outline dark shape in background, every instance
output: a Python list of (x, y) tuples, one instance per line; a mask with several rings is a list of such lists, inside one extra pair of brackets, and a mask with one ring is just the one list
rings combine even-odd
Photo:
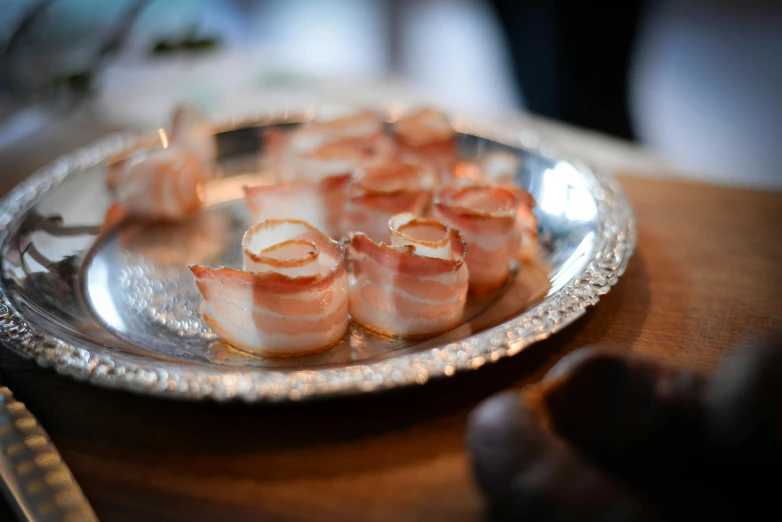
[(609, 9), (596, 9), (587, 3), (570, 0), (491, 0), (502, 26), (513, 61), (513, 70), (518, 84), (523, 87), (525, 101), (530, 112), (628, 139), (636, 138), (630, 122), (628, 106), (628, 70), (638, 25), (644, 2), (637, 0), (629, 0)]

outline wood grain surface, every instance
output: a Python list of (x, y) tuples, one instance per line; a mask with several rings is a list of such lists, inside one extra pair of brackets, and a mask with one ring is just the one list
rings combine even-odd
[(577, 323), (511, 359), (425, 386), (370, 396), (290, 405), (215, 405), (159, 400), (95, 388), (59, 376), (2, 350), (0, 356), (4, 381), (46, 427), (102, 521), (203, 521), (226, 520), (343, 521), (482, 520), (483, 500), (473, 483), (463, 441), (467, 414), (478, 402), (496, 392), (537, 380), (561, 356), (585, 344), (602, 343), (619, 346), (708, 373), (729, 350), (743, 342), (782, 332), (782, 237), (782, 194), (732, 189), (672, 180), (624, 177), (620, 179), (635, 207), (639, 237), (638, 247), (620, 283)]

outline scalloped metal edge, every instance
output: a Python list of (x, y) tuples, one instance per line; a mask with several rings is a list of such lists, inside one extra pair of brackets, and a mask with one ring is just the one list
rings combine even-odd
[[(560, 290), (514, 319), (461, 341), (383, 361), (334, 368), (299, 371), (235, 371), (212, 369), (205, 366), (179, 365), (112, 351), (104, 347), (72, 345), (30, 327), (7, 298), (4, 288), (0, 284), (0, 342), (44, 367), (52, 367), (59, 373), (100, 386), (171, 398), (258, 401), (275, 402), (374, 391), (425, 383), (430, 379), (450, 376), (516, 354), (529, 345), (549, 337), (577, 319), (616, 283), (625, 270), (636, 244), (636, 225), (631, 206), (618, 182), (610, 174), (594, 172), (582, 161), (556, 153), (551, 144), (538, 141), (536, 132), (524, 126), (478, 123), (470, 118), (456, 117), (455, 125), (459, 131), (470, 132), (551, 158), (568, 161), (590, 182), (592, 193), (598, 203), (598, 235), (592, 256), (582, 271)], [(6, 240), (8, 232), (39, 198), (69, 176), (82, 171), (150, 139), (148, 134), (122, 133), (110, 136), (64, 157), (39, 170), (14, 188), (0, 203), (0, 245)], [(249, 125), (262, 125), (290, 121), (288, 110), (254, 117), (227, 120), (214, 126), (221, 131)]]

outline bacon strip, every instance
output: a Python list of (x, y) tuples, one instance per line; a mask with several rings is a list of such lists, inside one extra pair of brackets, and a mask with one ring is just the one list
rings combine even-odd
[(112, 192), (115, 201), (104, 223), (104, 229), (127, 216), (141, 217), (147, 219), (177, 220), (187, 216), (200, 209), (202, 205), (200, 191), (203, 184), (214, 177), (217, 152), (217, 144), (211, 124), (194, 109), (186, 106), (178, 106), (174, 112), (169, 142), (163, 142), (164, 148), (152, 150), (125, 158), (110, 166), (106, 181), (108, 189)]
[(476, 162), (467, 160), (460, 160), (453, 164), (451, 185), (458, 186), (467, 186), (484, 184), (486, 181), (486, 176), (482, 169), (478, 166)]
[(459, 185), (482, 184), (490, 184), (505, 187), (514, 185), (520, 164), (519, 156), (510, 152), (500, 151), (484, 153), (478, 160), (459, 160), (453, 166), (453, 182)]
[(432, 188), (450, 180), (453, 166), (458, 159), (454, 132), (445, 113), (431, 108), (423, 108), (401, 116), (394, 125), (394, 135), (398, 150), (398, 155), (401, 160), (407, 162), (419, 163), (426, 168), (429, 174), (427, 188)]
[(348, 329), (348, 285), (344, 247), (307, 223), (297, 220), (267, 220), (249, 229), (243, 240), (245, 270), (225, 268), (214, 269), (195, 265), (190, 266), (203, 300), (200, 314), (222, 340), (240, 349), (263, 355), (286, 357), (308, 354), (324, 350), (341, 341)]
[(435, 109), (426, 107), (403, 115), (396, 121), (395, 128), (397, 139), (406, 145), (412, 147), (424, 147), (436, 144), (452, 143), (454, 132), (445, 114)]
[(513, 185), (521, 162), (517, 156), (509, 152), (496, 152), (487, 154), (476, 161), (460, 160), (453, 167), (453, 186), (464, 187), (491, 184), (510, 192), (516, 197), (518, 204), (515, 223), (516, 233), (513, 239), (512, 250), (520, 261), (528, 263), (534, 260), (537, 255), (537, 218), (533, 211), (536, 204), (534, 197), (527, 191)]
[(363, 233), (351, 234), (349, 248), (352, 272), (350, 278), (350, 313), (353, 319), (370, 330), (386, 335), (410, 338), (432, 336), (455, 327), (462, 321), (468, 286), (468, 271), (465, 262), (466, 244), (460, 233), (437, 221), (418, 218), (408, 212), (394, 216), (389, 222), (391, 244), (377, 243)]
[(182, 105), (176, 108), (173, 115), (170, 136), (170, 146), (181, 148), (199, 157), (204, 165), (206, 170), (210, 170), (217, 160), (218, 148), (217, 141), (212, 124), (195, 109), (191, 107)]
[(530, 263), (536, 258), (538, 249), (537, 240), (537, 218), (533, 211), (536, 204), (534, 197), (526, 190), (516, 187), (503, 187), (516, 197), (518, 204), (515, 223), (516, 237), (518, 240), (518, 248), (514, 250), (517, 254), (519, 260), (525, 263)]
[(495, 151), (484, 154), (478, 161), (478, 165), (485, 175), (485, 179), (488, 183), (503, 186), (509, 186), (514, 184), (520, 165), (520, 159), (517, 153), (502, 151)]
[(169, 148), (156, 150), (129, 158), (114, 170), (112, 182), (115, 201), (124, 211), (123, 215), (127, 215), (151, 219), (177, 220), (196, 212), (202, 205), (200, 188), (209, 178), (198, 157), (178, 149)]
[(382, 121), (372, 111), (364, 109), (346, 108), (346, 110), (339, 111), (335, 114), (330, 114), (326, 111), (320, 111), (311, 122), (301, 128), (304, 134), (320, 136), (326, 141), (345, 139), (356, 139), (370, 141), (384, 133), (384, 127)]
[(475, 185), (459, 188), (447, 187), (439, 191), (435, 196), (433, 207), (434, 216), (463, 234), (469, 246), (467, 261), (470, 278), (470, 290), (477, 292), (490, 291), (502, 285), (509, 276), (511, 262), (516, 256), (518, 241), (515, 227), (518, 203), (515, 195), (506, 189), (485, 185)]
[(265, 186), (245, 187), (245, 201), (252, 214), (253, 221), (258, 222), (270, 219), (299, 219), (326, 233), (333, 238), (341, 238), (344, 232), (342, 222), (348, 186), (351, 179), (350, 175), (327, 177), (316, 183), (304, 182), (281, 183)]
[(353, 113), (332, 118), (321, 116), (316, 120), (304, 124), (287, 135), (283, 144), (278, 136), (272, 136), (272, 152), (277, 159), (273, 166), (281, 181), (318, 181), (325, 177), (349, 173), (358, 168), (374, 165), (390, 157), (392, 151), (391, 142), (386, 133), (382, 121), (373, 113), (367, 110), (360, 110)]
[(359, 173), (350, 185), (344, 212), (344, 230), (352, 232), (363, 232), (373, 240), (379, 242), (389, 240), (389, 219), (396, 214), (408, 212), (418, 216), (423, 213), (430, 198), (429, 192), (420, 188), (420, 170), (415, 165), (400, 163), (390, 163), (383, 166), (366, 169)]

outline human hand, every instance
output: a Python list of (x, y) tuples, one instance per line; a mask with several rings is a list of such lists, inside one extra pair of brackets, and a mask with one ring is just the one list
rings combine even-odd
[(519, 392), (504, 392), (486, 400), (471, 413), (466, 439), (477, 481), (487, 498), (492, 517), (498, 520), (572, 521), (745, 520), (780, 517), (776, 500), (782, 481), (782, 342), (742, 346), (730, 354), (712, 377), (668, 366), (635, 354), (588, 346), (563, 358), (547, 374), (542, 381)]

